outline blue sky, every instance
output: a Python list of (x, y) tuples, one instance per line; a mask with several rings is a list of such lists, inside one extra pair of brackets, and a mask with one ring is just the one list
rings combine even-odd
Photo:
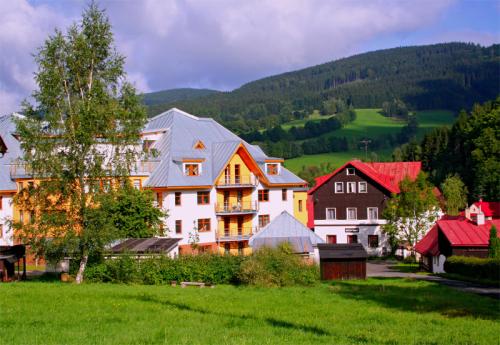
[[(179, 87), (199, 87), (230, 90), (252, 80), (329, 61), (363, 52), (400, 46), (456, 41), (473, 42), (485, 45), (500, 42), (500, 1), (418, 0), (207, 0), (100, 0), (99, 5), (106, 9), (114, 29), (117, 49), (127, 56), (126, 69), (129, 77), (140, 91), (146, 92)], [(28, 96), (36, 86), (33, 80), (35, 68), (31, 54), (56, 27), (63, 30), (78, 19), (87, 1), (29, 0), (0, 0), (0, 115), (17, 110), (22, 99)]]

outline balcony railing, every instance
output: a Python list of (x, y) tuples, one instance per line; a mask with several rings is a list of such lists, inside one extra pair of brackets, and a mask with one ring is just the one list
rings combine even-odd
[(138, 174), (143, 174), (141, 173), (149, 174), (153, 172), (156, 169), (160, 162), (159, 160), (146, 160), (142, 161), (138, 161), (135, 166), (135, 169), (133, 169), (133, 173)]
[(244, 202), (225, 202), (221, 204), (215, 204), (215, 212), (221, 214), (235, 214), (252, 213), (256, 213), (258, 210), (258, 201), (252, 202), (248, 202), (242, 201)]
[(229, 176), (225, 175), (218, 181), (217, 186), (217, 187), (222, 188), (227, 187), (225, 188), (244, 187), (256, 187), (258, 183), (258, 179), (253, 175), (249, 175)]
[(232, 228), (219, 229), (217, 233), (217, 237), (219, 241), (235, 241), (248, 240), (253, 234), (257, 232), (257, 228), (254, 228), (250, 226), (245, 226), (237, 228), (232, 229)]
[(13, 178), (22, 178), (31, 177), (32, 173), (32, 172), (29, 166), (25, 163), (14, 163), (10, 164), (10, 177)]

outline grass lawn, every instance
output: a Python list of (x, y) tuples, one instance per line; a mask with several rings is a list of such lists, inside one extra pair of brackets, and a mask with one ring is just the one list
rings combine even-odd
[(327, 115), (323, 116), (319, 113), (320, 112), (316, 110), (310, 115), (304, 119), (295, 120), (282, 124), (282, 128), (286, 130), (290, 129), (292, 126), (299, 127), (303, 127), (307, 121), (319, 122), (319, 121), (328, 119), (328, 118), (332, 116), (333, 115)]
[[(354, 122), (348, 124), (342, 129), (322, 135), (328, 137), (334, 136), (339, 137), (354, 137), (360, 140), (366, 137), (374, 138), (386, 134), (397, 134), (405, 124), (403, 121), (391, 119), (383, 116), (379, 113), (380, 109), (356, 109), (357, 118)], [(296, 158), (290, 159), (285, 162), (285, 166), (292, 171), (297, 173), (301, 170), (303, 166), (318, 165), (323, 162), (330, 162), (335, 168), (339, 167), (346, 162), (354, 158), (365, 159), (365, 153), (363, 149), (342, 152), (310, 155), (306, 155)], [(455, 119), (454, 115), (451, 111), (443, 110), (431, 110), (427, 111), (418, 111), (417, 115), (419, 122), (419, 127), (417, 136), (420, 140), (426, 133), (434, 128), (446, 125), (451, 125)], [(393, 149), (385, 149), (375, 151), (380, 161), (386, 161), (391, 159)]]
[(59, 283), (35, 282), (0, 284), (0, 322), (2, 326), (0, 344), (260, 344), (489, 344), (498, 344), (500, 328), (500, 301), (457, 291), (429, 282), (395, 279), (372, 279), (364, 281), (325, 283), (305, 288), (298, 287), (275, 289), (226, 286), (217, 286), (213, 289), (186, 288), (163, 286), (138, 286), (95, 284), (76, 285)]

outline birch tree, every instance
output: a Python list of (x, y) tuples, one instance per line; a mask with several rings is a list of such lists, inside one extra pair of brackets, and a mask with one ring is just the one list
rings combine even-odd
[(383, 230), (388, 236), (393, 253), (398, 245), (406, 243), (413, 248), (417, 242), (423, 237), (437, 219), (439, 214), (439, 205), (433, 191), (433, 186), (428, 182), (426, 174), (421, 172), (413, 182), (408, 177), (400, 182), (400, 194), (394, 194), (388, 202), (383, 214), (383, 218), (387, 220), (387, 224), (383, 225)]
[(24, 187), (15, 199), (19, 208), (31, 214), (29, 222), (14, 224), (20, 237), (38, 254), (51, 255), (55, 257), (69, 255), (80, 262), (75, 282), (81, 283), (89, 255), (100, 249), (115, 236), (113, 227), (109, 227), (93, 213), (100, 197), (124, 182), (141, 153), (138, 149), (139, 134), (146, 121), (146, 114), (133, 86), (127, 82), (124, 67), (125, 57), (116, 52), (111, 25), (105, 12), (92, 2), (84, 11), (81, 20), (69, 27), (66, 33), (56, 30), (53, 35), (49, 36), (34, 56), (38, 69), (35, 73), (37, 88), (32, 95), (33, 103), (24, 102), (25, 117), (17, 120), (17, 129), (24, 155), (21, 162), (27, 175), (35, 179), (36, 183)]

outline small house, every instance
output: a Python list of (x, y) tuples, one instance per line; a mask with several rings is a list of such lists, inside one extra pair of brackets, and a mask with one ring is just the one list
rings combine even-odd
[(135, 256), (139, 258), (151, 256), (167, 256), (173, 258), (178, 256), (179, 252), (178, 242), (181, 240), (177, 238), (156, 238), (129, 238), (117, 244), (110, 248), (110, 256), (115, 256), (123, 254), (127, 254)]
[(362, 279), (366, 279), (366, 265), (368, 255), (362, 244), (358, 243), (354, 244), (318, 244), (320, 260), (321, 280), (339, 280)]

